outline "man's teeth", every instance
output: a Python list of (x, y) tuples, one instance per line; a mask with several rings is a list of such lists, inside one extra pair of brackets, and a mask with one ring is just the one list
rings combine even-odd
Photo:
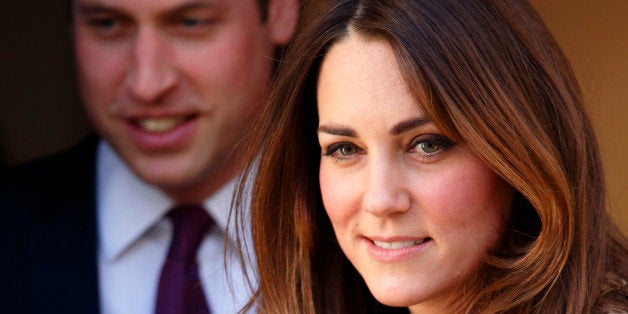
[(144, 118), (138, 120), (138, 125), (143, 129), (149, 132), (164, 132), (169, 131), (173, 129), (180, 124), (185, 121), (185, 117), (170, 117), (166, 118)]
[(425, 242), (425, 240), (419, 241), (414, 240), (410, 240), (408, 241), (384, 242), (377, 241), (373, 241), (376, 246), (381, 248), (388, 249), (398, 249), (412, 246), (420, 244), (424, 242)]

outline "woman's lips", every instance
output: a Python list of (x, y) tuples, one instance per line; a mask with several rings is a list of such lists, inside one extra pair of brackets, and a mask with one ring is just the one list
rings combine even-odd
[(377, 247), (385, 249), (398, 249), (412, 246), (421, 244), (428, 240), (430, 238), (424, 238), (420, 240), (413, 240), (395, 241), (391, 242), (379, 241), (373, 240), (373, 242)]
[(367, 251), (372, 258), (381, 262), (394, 262), (403, 260), (415, 256), (416, 253), (423, 251), (433, 242), (431, 237), (419, 238), (393, 239), (389, 240), (380, 238), (376, 239), (366, 237), (366, 241)]

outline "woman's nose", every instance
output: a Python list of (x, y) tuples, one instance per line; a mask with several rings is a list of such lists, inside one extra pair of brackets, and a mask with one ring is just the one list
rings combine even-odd
[(406, 185), (406, 174), (402, 166), (393, 161), (387, 160), (375, 161), (368, 167), (368, 171), (363, 198), (363, 209), (376, 216), (384, 216), (397, 214), (407, 212), (411, 206), (411, 196)]

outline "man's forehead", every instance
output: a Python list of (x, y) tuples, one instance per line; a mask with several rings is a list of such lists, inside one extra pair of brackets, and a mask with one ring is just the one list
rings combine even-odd
[(70, 0), (71, 3), (80, 4), (97, 4), (107, 6), (114, 6), (124, 4), (126, 3), (131, 4), (142, 4), (142, 3), (160, 6), (174, 6), (199, 3), (197, 4), (209, 4), (207, 5), (233, 2), (228, 0), (130, 0), (132, 1), (126, 0)]
[[(75, 13), (88, 12), (94, 10), (112, 10), (130, 13), (141, 13), (145, 14), (160, 13), (197, 8), (212, 8), (219, 9), (228, 7), (233, 1), (225, 0), (130, 0), (72, 0)], [(252, 0), (238, 0), (241, 1), (248, 1), (253, 2)]]

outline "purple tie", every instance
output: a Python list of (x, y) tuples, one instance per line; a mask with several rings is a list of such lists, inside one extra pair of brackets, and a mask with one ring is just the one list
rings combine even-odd
[(180, 206), (171, 210), (168, 215), (174, 226), (174, 233), (167, 256), (160, 277), (155, 314), (203, 314), (210, 313), (201, 284), (196, 257), (198, 249), (207, 230), (214, 222), (204, 209), (200, 206)]

